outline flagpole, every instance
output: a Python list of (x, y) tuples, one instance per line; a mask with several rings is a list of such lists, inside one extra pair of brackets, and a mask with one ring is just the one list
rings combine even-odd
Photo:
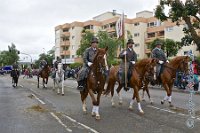
[[(124, 17), (124, 13), (123, 11), (123, 15), (122, 28), (123, 32), (121, 33), (123, 33), (122, 37), (123, 41), (122, 40), (125, 50), (126, 50), (127, 46), (127, 44), (125, 42), (125, 28)], [(125, 81), (125, 87), (127, 87), (127, 52), (126, 52), (125, 57), (125, 75), (124, 73), (125, 79), (124, 77)]]

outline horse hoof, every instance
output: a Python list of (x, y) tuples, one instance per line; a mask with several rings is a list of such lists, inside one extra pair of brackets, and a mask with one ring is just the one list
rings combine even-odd
[(146, 101), (143, 97), (142, 101)]
[(133, 111), (133, 108), (129, 106), (128, 110), (131, 111)]
[(98, 120), (100, 120), (100, 115), (96, 115), (95, 119)]
[(91, 114), (93, 118), (96, 114), (94, 113), (96, 112), (93, 112)]
[(169, 107), (173, 107), (175, 106), (170, 103)]
[(139, 112), (140, 115), (144, 115), (144, 111), (142, 110), (140, 111)]
[(164, 101), (161, 101), (161, 104), (164, 104)]
[(61, 95), (64, 96), (64, 94)]
[(121, 101), (120, 100), (119, 105), (122, 105), (123, 102)]
[(83, 115), (84, 113), (86, 116), (87, 112), (88, 111), (83, 111)]
[(153, 101), (151, 101), (150, 104), (153, 105)]

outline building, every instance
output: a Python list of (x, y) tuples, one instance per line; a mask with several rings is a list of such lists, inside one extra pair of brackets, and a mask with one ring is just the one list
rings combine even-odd
[[(55, 29), (55, 57), (59, 56), (62, 58), (62, 62), (66, 64), (70, 64), (76, 62), (81, 62), (80, 58), (77, 58), (76, 51), (79, 47), (83, 30), (89, 30), (95, 34), (96, 33), (101, 30), (106, 31), (112, 36), (114, 37), (115, 33), (115, 26), (117, 21), (121, 15), (117, 13), (114, 9), (113, 12), (106, 12), (97, 16), (92, 19), (84, 22), (80, 22), (76, 21), (74, 22), (56, 26)], [(157, 38), (164, 39), (171, 39), (179, 42), (184, 35), (182, 28), (186, 26), (184, 22), (180, 23), (180, 27), (170, 21), (161, 22), (153, 16), (153, 12), (147, 11), (143, 11), (136, 13), (136, 18), (130, 19), (125, 15), (125, 36), (126, 40), (130, 34), (135, 42), (134, 49), (140, 59), (148, 57), (151, 51), (148, 46), (153, 40)], [(196, 45), (184, 47), (180, 49), (177, 55), (184, 55), (187, 51), (192, 50), (197, 56), (198, 52), (196, 50)]]

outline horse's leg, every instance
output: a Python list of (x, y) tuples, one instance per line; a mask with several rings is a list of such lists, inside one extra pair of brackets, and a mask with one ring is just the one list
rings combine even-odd
[(134, 91), (135, 95), (138, 105), (138, 109), (141, 114), (144, 114), (144, 112), (141, 107), (139, 94), (138, 90), (138, 86), (135, 86)]
[(43, 77), (43, 88), (45, 88), (45, 79)]
[(37, 77), (38, 83), (37, 87), (39, 88), (39, 74)]
[(62, 77), (62, 96), (64, 96), (64, 74)]
[(165, 96), (163, 100), (161, 100), (161, 104), (164, 104), (165, 101), (169, 99), (170, 93), (169, 88), (167, 84), (163, 84), (164, 89), (165, 88), (167, 95)]
[(55, 82), (56, 82), (54, 77), (53, 80), (53, 92), (55, 89)]
[(171, 104), (172, 98), (172, 89), (174, 80), (169, 86), (169, 93), (168, 98), (169, 106), (172, 107), (174, 106)]
[(98, 120), (100, 119), (99, 109), (100, 101), (101, 93), (103, 92), (100, 91), (97, 95), (97, 100), (95, 112), (96, 114), (96, 118), (95, 116), (96, 120)]
[(114, 97), (114, 90), (115, 82), (110, 83), (112, 82), (110, 82), (109, 86), (111, 91), (111, 103), (114, 108), (115, 105), (114, 100), (113, 95)]
[(119, 85), (116, 91), (117, 91), (118, 96), (119, 100), (119, 105), (122, 105), (123, 101), (122, 103), (122, 97), (120, 93), (120, 92), (122, 88), (122, 86), (119, 82)]
[(46, 79), (45, 82), (45, 88), (47, 88), (48, 78), (48, 77), (44, 79)]
[(129, 110), (133, 110), (133, 105), (135, 97), (135, 94), (133, 90), (133, 96), (130, 102), (129, 106)]
[(86, 113), (87, 112), (86, 103), (86, 98), (88, 94), (88, 89), (86, 87), (83, 92), (82, 90), (80, 93), (81, 94), (82, 106), (83, 112)]
[[(153, 101), (150, 96), (148, 85), (148, 83), (144, 85), (146, 86), (144, 87), (147, 93), (150, 103), (153, 104)], [(143, 91), (144, 93), (144, 90)]]

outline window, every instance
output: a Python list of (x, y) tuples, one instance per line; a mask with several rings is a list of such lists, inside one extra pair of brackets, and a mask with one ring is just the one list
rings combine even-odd
[(76, 49), (75, 48), (74, 44), (73, 46), (72, 44), (72, 50)]
[(72, 26), (72, 29), (74, 29), (74, 26)]
[(135, 23), (134, 22), (134, 26), (138, 26), (139, 24), (139, 22)]
[(74, 56), (76, 55), (72, 55), (72, 58), (76, 57)]
[(171, 26), (169, 27), (168, 28), (167, 26), (166, 31), (169, 32), (173, 31), (173, 27)]
[(69, 29), (68, 28), (64, 28), (63, 31), (64, 32), (69, 32)]
[(74, 37), (76, 36), (72, 36), (72, 39), (76, 38)]
[(153, 22), (149, 22), (147, 25), (147, 27), (152, 27), (157, 26), (157, 21)]
[(134, 33), (134, 37), (138, 37), (139, 35), (139, 33)]
[(136, 47), (139, 47), (139, 43), (137, 43), (133, 45)]

